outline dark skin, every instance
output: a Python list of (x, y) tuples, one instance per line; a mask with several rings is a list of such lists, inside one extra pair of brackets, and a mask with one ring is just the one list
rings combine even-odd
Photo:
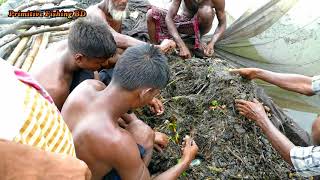
[(247, 101), (243, 100), (236, 100), (236, 107), (240, 114), (251, 120), (255, 121), (256, 124), (260, 127), (271, 143), (273, 147), (277, 150), (284, 160), (291, 165), (293, 165), (292, 164), (290, 156), (290, 152), (295, 146), (292, 142), (275, 127), (268, 117), (262, 104), (256, 100), (252, 102)]
[[(147, 43), (126, 35), (121, 34), (121, 29), (122, 21), (118, 21), (114, 20), (108, 11), (108, 1), (110, 0), (104, 0), (99, 3), (95, 5), (88, 8), (87, 11), (88, 15), (95, 16), (97, 16), (103, 19), (106, 23), (113, 35), (119, 49), (125, 49), (132, 46), (139, 45)], [(165, 40), (161, 45), (157, 45), (161, 51), (165, 53), (169, 51), (174, 48), (175, 48), (176, 45), (174, 41), (170, 40)], [(127, 0), (112, 0), (117, 10), (124, 11), (127, 4)]]
[[(233, 69), (229, 71), (232, 73), (236, 73), (247, 79), (253, 80), (254, 79), (259, 79), (275, 85), (286, 90), (291, 91), (305, 95), (310, 96), (315, 95), (315, 94), (312, 89), (312, 78), (307, 76), (296, 74), (290, 74), (278, 73), (265, 70), (257, 68), (243, 68), (239, 69)], [(315, 145), (319, 145), (320, 143), (320, 118), (317, 118), (314, 122), (312, 126), (312, 138)]]
[[(74, 139), (76, 148), (77, 156), (88, 164), (88, 166), (92, 173), (94, 179), (100, 179), (112, 169), (115, 169), (121, 177), (121, 179), (140, 180), (150, 179), (150, 175), (148, 171), (147, 166), (151, 158), (155, 135), (143, 122), (133, 118), (125, 123), (128, 125), (125, 129), (120, 127), (118, 121), (120, 117), (130, 109), (143, 106), (159, 93), (158, 89), (142, 88), (131, 91), (125, 90), (111, 82), (106, 88), (101, 82), (93, 80), (87, 80), (80, 84), (69, 96), (62, 110), (62, 114), (65, 120), (72, 132)], [(188, 137), (183, 153), (182, 162), (156, 177), (155, 179), (176, 179), (184, 171), (195, 156), (198, 149), (194, 141)], [(142, 160), (137, 147), (137, 143), (141, 145), (146, 149), (147, 154)]]
[(56, 106), (57, 106), (60, 111), (62, 107), (70, 92), (69, 91), (73, 76), (74, 72), (75, 72), (81, 69), (91, 70), (94, 71), (100, 69), (107, 59), (103, 58), (88, 58), (83, 55), (79, 53), (73, 54), (69, 49), (67, 44), (67, 40), (58, 43), (52, 48), (48, 49), (45, 53), (43, 53), (41, 59), (45, 59), (45, 61), (41, 61), (41, 63), (35, 65), (31, 70), (33, 76), (48, 92), (53, 99)]
[(49, 180), (53, 179), (70, 180), (88, 180), (92, 177), (90, 171), (85, 163), (73, 157), (44, 151), (40, 149), (26, 145), (15, 143), (10, 141), (0, 140), (0, 159), (1, 157), (0, 166), (1, 166), (0, 175), (1, 179), (20, 179), (31, 180), (38, 179)]
[[(58, 43), (53, 47), (46, 50), (46, 52), (42, 54), (40, 59), (46, 59), (46, 61), (41, 61), (37, 64), (32, 67), (31, 72), (33, 76), (49, 93), (58, 109), (61, 110), (64, 103), (70, 93), (70, 86), (72, 82), (74, 72), (75, 72), (81, 69), (85, 69), (94, 71), (103, 68), (110, 68), (114, 66), (115, 62), (114, 57), (109, 59), (99, 58), (87, 58), (81, 54), (72, 54), (68, 48), (67, 40)], [(162, 102), (156, 98), (153, 98), (148, 104), (151, 110), (154, 114), (159, 115), (163, 114), (164, 108)], [(99, 75), (96, 75), (97, 80)]]
[[(199, 23), (199, 27), (201, 36), (209, 32), (212, 26), (212, 24), (215, 14), (217, 17), (219, 22), (218, 26), (213, 35), (211, 40), (207, 43), (201, 43), (201, 48), (203, 51), (205, 56), (212, 56), (214, 53), (214, 46), (217, 41), (221, 38), (226, 28), (225, 2), (224, 0), (199, 0), (198, 2), (195, 0), (174, 0), (169, 8), (169, 9), (165, 19), (169, 33), (170, 33), (180, 50), (180, 56), (184, 58), (191, 58), (191, 54), (187, 46), (181, 38), (173, 20), (177, 14), (180, 6), (182, 6), (182, 12), (184, 16), (191, 18), (198, 15)], [(148, 18), (148, 28), (151, 41), (155, 43), (155, 23)], [(189, 32), (183, 32), (183, 30), (179, 33), (189, 34)], [(214, 7), (215, 13), (213, 10)]]

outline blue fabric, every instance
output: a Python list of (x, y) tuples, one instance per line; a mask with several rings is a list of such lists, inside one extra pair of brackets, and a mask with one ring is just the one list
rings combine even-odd
[[(112, 169), (108, 174), (104, 176), (103, 180), (121, 180), (121, 179), (117, 172), (115, 171), (117, 170)], [(138, 144), (137, 144), (139, 151), (141, 159), (142, 158), (144, 157), (146, 152), (143, 146), (142, 146)]]

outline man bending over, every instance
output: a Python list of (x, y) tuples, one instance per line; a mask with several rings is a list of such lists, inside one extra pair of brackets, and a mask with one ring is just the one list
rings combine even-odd
[[(226, 28), (225, 0), (173, 0), (171, 5), (168, 10), (160, 9), (154, 6), (148, 11), (147, 16), (148, 30), (151, 42), (154, 43), (159, 43), (164, 39), (173, 38), (177, 45), (180, 50), (180, 56), (184, 58), (190, 58), (191, 54), (187, 46), (181, 37), (188, 37), (193, 36), (195, 40), (194, 49), (197, 50), (201, 50), (205, 56), (212, 56), (214, 53), (214, 48), (215, 44), (222, 36)], [(213, 35), (211, 40), (207, 43), (201, 43), (200, 38), (211, 30), (212, 24), (215, 14), (216, 14), (219, 22), (218, 26)], [(182, 8), (182, 15), (177, 15), (180, 5)]]
[[(116, 64), (111, 82), (107, 87), (99, 81), (95, 80), (87, 80), (77, 86), (68, 98), (62, 110), (62, 114), (71, 130), (75, 141), (76, 153), (79, 158), (87, 163), (93, 175), (93, 179), (112, 178), (117, 178), (135, 180), (151, 179), (147, 167), (151, 159), (154, 142), (154, 132), (149, 126), (136, 118), (133, 118), (125, 123), (129, 125), (125, 128), (120, 127), (118, 123), (120, 116), (129, 110), (143, 106), (149, 102), (153, 97), (160, 93), (160, 89), (164, 88), (167, 84), (169, 80), (169, 69), (166, 57), (160, 53), (158, 49), (153, 46), (147, 45), (134, 46), (127, 49)], [(197, 152), (198, 148), (196, 144), (190, 137), (186, 138), (181, 162), (165, 172), (156, 177), (156, 179), (177, 179), (181, 173), (187, 169), (190, 163), (194, 158)]]
[(70, 30), (67, 43), (59, 43), (56, 47), (49, 49), (45, 56), (47, 57), (42, 57), (42, 63), (39, 63), (31, 72), (35, 78), (50, 94), (59, 110), (61, 109), (70, 92), (69, 91), (74, 74), (82, 69), (93, 71), (99, 70), (107, 60), (115, 55), (116, 51), (116, 44), (112, 35), (108, 29), (99, 18), (88, 17), (86, 18), (81, 18), (75, 21)]

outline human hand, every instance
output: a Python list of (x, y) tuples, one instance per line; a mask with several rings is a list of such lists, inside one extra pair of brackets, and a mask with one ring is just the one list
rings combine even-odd
[(254, 120), (257, 124), (257, 125), (261, 127), (261, 126), (268, 118), (267, 114), (266, 114), (264, 106), (258, 101), (255, 99), (254, 98), (253, 102), (242, 100), (235, 100), (236, 104), (236, 107), (240, 114), (244, 116), (249, 119)]
[(176, 44), (173, 40), (165, 39), (164, 39), (159, 46), (160, 50), (164, 53), (168, 53), (169, 52), (173, 49), (176, 48)]
[(195, 157), (198, 151), (198, 147), (194, 140), (189, 136), (187, 134), (184, 139), (182, 151), (183, 151), (182, 160), (183, 161), (187, 161), (185, 162), (191, 163), (192, 160), (196, 158)]
[(187, 59), (191, 58), (191, 54), (189, 49), (187, 49), (189, 48), (185, 46), (187, 45), (184, 45), (179, 48), (180, 49), (179, 56), (183, 58), (183, 59)]
[(164, 107), (162, 103), (159, 99), (155, 98), (153, 98), (148, 104), (151, 111), (157, 115), (160, 115), (164, 113)]
[(159, 132), (155, 132), (155, 136), (154, 147), (157, 151), (162, 152), (163, 152), (163, 149), (166, 148), (169, 142), (169, 139), (167, 135), (163, 133)]
[(205, 56), (210, 57), (212, 57), (214, 54), (214, 44), (212, 43), (208, 43), (207, 46), (204, 47), (204, 52)]
[(232, 69), (228, 71), (231, 73), (232, 75), (232, 73), (236, 74), (236, 73), (245, 78), (251, 80), (256, 78), (257, 76), (258, 71), (259, 73), (259, 69), (257, 68), (242, 68), (238, 69)]

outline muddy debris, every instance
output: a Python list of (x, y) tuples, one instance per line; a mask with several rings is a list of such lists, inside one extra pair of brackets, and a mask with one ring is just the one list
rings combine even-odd
[(138, 116), (149, 124), (153, 128), (161, 132), (167, 133), (170, 137), (170, 143), (167, 149), (162, 153), (155, 152), (149, 168), (151, 174), (155, 174), (165, 171), (176, 164), (181, 156), (181, 146), (182, 140), (185, 135), (191, 135), (195, 140), (199, 147), (199, 152), (193, 165), (185, 172), (181, 175), (179, 179), (286, 179), (296, 177), (291, 171), (291, 167), (285, 162), (273, 148), (260, 129), (252, 122), (239, 115), (236, 110), (234, 100), (239, 99), (253, 100), (256, 96), (255, 90), (257, 87), (254, 82), (249, 81), (242, 78), (237, 75), (230, 75), (228, 71), (232, 67), (225, 61), (217, 58), (213, 59), (199, 59), (195, 58), (188, 60), (183, 60), (170, 56), (171, 78), (169, 85), (162, 91), (160, 99), (163, 100), (166, 110), (163, 116), (158, 117), (151, 115), (147, 107), (137, 111)]

